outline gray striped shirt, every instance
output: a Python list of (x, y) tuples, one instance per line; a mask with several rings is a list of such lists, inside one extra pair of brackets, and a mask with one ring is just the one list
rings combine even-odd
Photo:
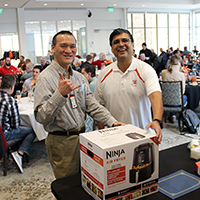
[[(89, 88), (88, 82), (84, 76), (80, 73), (71, 69), (70, 66), (70, 79), (75, 86), (79, 84), (84, 84), (84, 88), (82, 92), (79, 87), (73, 91), (69, 94), (67, 98), (63, 97), (58, 90), (59, 76), (59, 70), (63, 75), (64, 78), (67, 74), (67, 71), (57, 63), (54, 60), (39, 76), (36, 83), (35, 93), (34, 110), (34, 114), (36, 119), (39, 123), (43, 124), (44, 128), (47, 132), (60, 131), (68, 130), (72, 129), (77, 128), (84, 124), (85, 117), (85, 113), (87, 113), (97, 121), (101, 122), (105, 125), (112, 126), (117, 120), (113, 117), (111, 115), (107, 109), (99, 104), (94, 97), (93, 94)], [(74, 94), (77, 106), (76, 108), (72, 108), (71, 100), (69, 96)]]

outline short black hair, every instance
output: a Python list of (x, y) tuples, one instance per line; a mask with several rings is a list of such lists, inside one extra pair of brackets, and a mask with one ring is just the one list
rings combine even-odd
[(144, 41), (144, 43), (142, 43), (142, 47), (144, 44), (144, 46), (148, 46), (147, 45)]
[(96, 69), (94, 65), (86, 64), (81, 68), (86, 70), (84, 71), (88, 73), (90, 72), (91, 73), (91, 77), (95, 77), (96, 75)]
[[(60, 31), (54, 35), (54, 38), (53, 36), (52, 42), (53, 46), (56, 46), (56, 38), (57, 36), (62, 34), (66, 34), (74, 36), (70, 31), (65, 30), (61, 30), (63, 31)], [(76, 37), (74, 37), (74, 38), (75, 38)], [(76, 42), (76, 39), (75, 40)]]
[(13, 75), (9, 74), (5, 74), (2, 78), (1, 89), (10, 89), (14, 84), (15, 86), (16, 81), (16, 77)]
[(126, 33), (130, 35), (129, 36), (131, 40), (131, 42), (134, 42), (132, 35), (127, 29), (118, 28), (116, 29), (110, 34), (109, 41), (111, 47), (112, 47), (112, 43), (114, 36), (118, 35), (122, 33)]
[(41, 67), (42, 69), (41, 65), (36, 65), (36, 67), (35, 65), (33, 69), (39, 69), (41, 73)]

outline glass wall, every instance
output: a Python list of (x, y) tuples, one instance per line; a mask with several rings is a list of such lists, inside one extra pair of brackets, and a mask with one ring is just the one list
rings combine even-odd
[(40, 61), (40, 57), (44, 56), (45, 58), (46, 56), (47, 60), (51, 59), (49, 57), (51, 49), (51, 45), (53, 36), (59, 31), (63, 30), (67, 30), (72, 31), (77, 41), (77, 52), (81, 57), (85, 58), (87, 50), (86, 31), (86, 22), (84, 21), (80, 21), (64, 20), (62, 21), (40, 21), (26, 22), (25, 26), (26, 28), (27, 45), (28, 51), (28, 57), (34, 64), (38, 63), (39, 65)]
[(163, 48), (165, 50), (171, 46), (174, 50), (178, 48), (182, 51), (185, 45), (190, 49), (190, 42), (191, 38), (190, 31), (190, 14), (186, 14), (162, 13), (127, 13), (127, 21), (128, 29), (133, 35), (136, 52), (138, 54), (142, 47), (141, 46), (143, 42), (147, 42), (147, 48), (152, 49), (158, 54), (160, 54), (159, 48)]
[[(19, 46), (18, 35), (14, 34), (10, 34), (12, 35), (4, 35), (0, 36), (1, 52), (0, 58), (3, 58), (4, 57), (4, 53), (10, 51), (10, 50), (13, 51), (19, 52)], [(16, 54), (14, 59), (11, 59), (11, 64), (15, 66), (17, 66), (17, 65), (19, 61), (18, 62), (17, 57)]]

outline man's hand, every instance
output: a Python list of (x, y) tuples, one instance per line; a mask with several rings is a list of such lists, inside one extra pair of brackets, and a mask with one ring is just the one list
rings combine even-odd
[(124, 126), (127, 125), (121, 122), (116, 122), (111, 126)]
[(148, 125), (144, 128), (147, 129), (151, 128), (155, 130), (157, 139), (159, 144), (161, 143), (162, 137), (162, 133), (161, 128), (159, 122), (155, 121), (148, 123)]
[(80, 85), (82, 84), (80, 84), (76, 86), (74, 86), (74, 85), (70, 79), (69, 80), (69, 76), (68, 74), (67, 79), (63, 80), (63, 76), (61, 72), (59, 72), (59, 77), (60, 75), (59, 82), (58, 91), (60, 92), (62, 96), (66, 96), (67, 95), (74, 90), (82, 86)]

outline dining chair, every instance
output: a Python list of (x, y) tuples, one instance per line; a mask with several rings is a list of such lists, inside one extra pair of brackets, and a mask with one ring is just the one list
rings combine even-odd
[[(7, 176), (8, 164), (8, 160), (11, 153), (11, 147), (18, 144), (23, 140), (22, 138), (9, 141), (6, 141), (6, 140), (3, 133), (1, 126), (0, 127), (0, 143), (1, 141), (0, 145), (1, 145), (0, 151), (0, 155), (3, 160), (3, 175), (6, 176)], [(28, 156), (25, 157), (25, 162), (28, 162)]]
[(162, 90), (163, 109), (164, 113), (163, 112), (164, 120), (165, 124), (166, 122), (166, 114), (169, 113), (177, 113), (179, 114), (178, 119), (178, 128), (181, 135), (184, 127), (183, 121), (181, 115), (184, 109), (183, 99), (182, 86), (182, 81), (160, 81), (161, 90)]

